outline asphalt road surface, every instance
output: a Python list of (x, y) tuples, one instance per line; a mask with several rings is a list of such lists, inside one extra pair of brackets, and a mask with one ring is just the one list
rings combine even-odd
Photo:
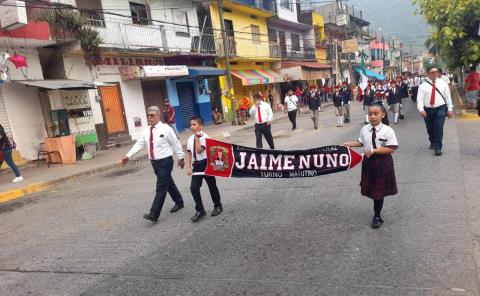
[[(147, 162), (68, 182), (53, 190), (0, 205), (0, 295), (272, 295), (423, 295), (479, 295), (477, 259), (479, 250), (480, 214), (478, 175), (480, 135), (478, 122), (464, 122), (455, 119), (446, 122), (444, 155), (436, 158), (429, 149), (424, 124), (415, 111), (413, 104), (409, 104), (407, 118), (394, 127), (401, 147), (394, 155), (399, 195), (386, 198), (382, 215), (386, 223), (378, 230), (370, 229), (373, 202), (360, 196), (360, 165), (351, 171), (312, 178), (284, 179), (217, 179), (225, 211), (218, 217), (207, 217), (198, 223), (190, 223), (190, 217), (194, 215), (194, 204), (189, 189), (189, 180), (184, 171), (174, 169), (174, 177), (186, 203), (185, 209), (173, 214), (167, 212), (173, 203), (168, 197), (158, 223), (153, 225), (141, 217), (149, 210), (154, 194), (154, 177), (151, 166)], [(276, 123), (272, 127), (277, 149), (301, 149), (341, 143), (358, 138), (364, 119), (360, 104), (355, 103), (352, 109), (352, 123), (337, 129), (333, 109), (324, 110), (320, 115), (320, 129), (315, 131), (307, 114), (300, 116), (297, 130), (292, 133), (287, 119)], [(243, 145), (254, 146), (254, 130), (246, 130), (225, 140)], [(213, 207), (205, 184), (202, 190), (204, 204), (209, 212)]]

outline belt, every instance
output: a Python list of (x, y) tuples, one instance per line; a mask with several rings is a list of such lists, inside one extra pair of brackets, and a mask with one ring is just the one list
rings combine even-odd
[(442, 104), (442, 105), (435, 107), (424, 107), (424, 109), (428, 109), (432, 110), (444, 107), (446, 107), (446, 104)]
[(160, 159), (151, 160), (152, 163), (157, 162), (158, 162), (166, 160), (173, 159), (173, 156), (170, 156)]
[(193, 161), (193, 164), (199, 164), (207, 162), (207, 159), (201, 159), (203, 160), (200, 160), (196, 161), (198, 160)]
[(255, 123), (255, 125), (263, 125), (268, 123), (266, 122), (262, 123)]

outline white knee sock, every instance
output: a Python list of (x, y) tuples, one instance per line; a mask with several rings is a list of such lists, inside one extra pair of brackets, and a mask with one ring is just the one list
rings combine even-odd
[(397, 123), (398, 121), (398, 119), (399, 113), (394, 113), (394, 122)]

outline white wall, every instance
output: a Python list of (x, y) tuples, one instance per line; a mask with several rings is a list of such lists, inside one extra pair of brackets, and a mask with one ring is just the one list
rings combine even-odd
[[(115, 83), (119, 82), (121, 94), (123, 101), (126, 117), (129, 132), (133, 139), (138, 139), (141, 133), (141, 129), (135, 128), (133, 118), (136, 117), (141, 117), (143, 127), (147, 127), (146, 115), (141, 85), (140, 80), (126, 81), (122, 81), (119, 72), (119, 66), (98, 66), (91, 71), (85, 64), (85, 61), (83, 57), (71, 57), (65, 56), (64, 61), (65, 69), (69, 69), (73, 65), (69, 78), (89, 81), (93, 81), (109, 83)], [(91, 98), (92, 106), (96, 119), (95, 123), (100, 123), (99, 116), (102, 116), (100, 103)], [(100, 122), (104, 122), (102, 118)]]
[[(35, 49), (15, 49), (15, 52), (20, 55), (25, 56), (28, 67), (26, 68), (21, 68), (17, 69), (12, 62), (6, 60), (6, 65), (8, 66), (11, 80), (40, 80), (44, 79), (42, 70), (37, 50)], [(11, 56), (15, 55), (11, 49), (0, 48), (0, 51), (5, 52), (9, 52)]]
[(291, 6), (290, 9), (285, 8), (281, 6), (281, 0), (277, 0), (277, 7), (278, 17), (281, 19), (287, 20), (293, 22), (298, 22), (296, 5), (296, 1), (294, 0), (289, 0)]
[(38, 88), (34, 87), (27, 87), (22, 85), (11, 83), (4, 83), (1, 87), (3, 93), (5, 104), (12, 130), (13, 137), (17, 145), (17, 149), (24, 158), (28, 160), (33, 160), (37, 159), (38, 147), (38, 143), (43, 142), (47, 134), (38, 92)]

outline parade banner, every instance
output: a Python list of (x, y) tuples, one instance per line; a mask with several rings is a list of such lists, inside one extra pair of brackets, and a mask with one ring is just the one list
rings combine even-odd
[(211, 139), (206, 139), (206, 148), (208, 164), (204, 174), (209, 176), (230, 177), (273, 178), (283, 178), (312, 177), (349, 170), (358, 164), (364, 156), (347, 147), (341, 146), (328, 146), (304, 150), (295, 150), (289, 151), (258, 149), (231, 144)]

